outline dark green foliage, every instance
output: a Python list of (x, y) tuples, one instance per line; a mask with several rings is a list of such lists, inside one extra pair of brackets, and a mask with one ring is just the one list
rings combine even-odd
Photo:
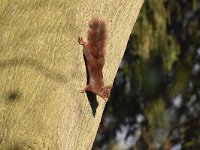
[[(102, 146), (117, 144), (116, 135), (126, 127), (127, 131), (124, 139), (127, 140), (130, 136), (135, 137), (136, 141), (132, 140), (132, 148), (139, 149), (168, 149), (178, 147), (185, 150), (198, 150), (200, 146), (200, 1), (196, 0), (167, 0), (163, 1), (153, 0), (146, 0), (138, 18), (128, 42), (126, 51), (115, 81), (110, 101), (108, 102), (95, 144), (94, 149)], [(138, 137), (138, 132), (141, 132)]]

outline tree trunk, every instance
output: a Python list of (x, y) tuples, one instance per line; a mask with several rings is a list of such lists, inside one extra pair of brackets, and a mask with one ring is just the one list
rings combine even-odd
[(114, 77), (116, 73), (125, 49), (131, 30), (140, 10), (143, 0), (89, 0), (85, 1), (79, 0), (1, 0), (0, 3), (0, 103), (0, 149), (3, 150), (33, 150), (87, 150), (91, 149), (101, 118), (104, 109), (105, 101), (97, 96), (97, 102), (94, 96), (83, 94), (79, 92), (86, 85), (86, 73), (84, 61), (82, 53), (82, 47), (78, 45), (77, 38), (80, 36), (86, 37), (88, 26), (88, 21), (93, 17), (98, 17), (103, 19), (107, 22), (108, 30), (106, 61), (103, 71), (106, 85), (112, 84)]

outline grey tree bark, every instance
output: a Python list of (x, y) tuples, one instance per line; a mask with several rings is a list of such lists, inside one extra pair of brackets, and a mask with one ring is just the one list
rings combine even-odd
[(78, 45), (77, 40), (78, 36), (86, 37), (88, 22), (92, 17), (98, 17), (103, 19), (107, 22), (109, 34), (108, 33), (106, 61), (103, 71), (106, 85), (112, 84), (114, 78), (124, 52), (131, 30), (140, 10), (143, 0), (83, 0), (1, 0), (0, 3), (0, 97), (0, 150), (65, 150), (87, 150), (91, 149), (101, 118), (105, 105), (105, 101), (97, 97), (98, 106), (90, 101), (85, 94), (79, 93), (86, 83), (86, 73), (84, 61), (82, 54), (82, 47)]

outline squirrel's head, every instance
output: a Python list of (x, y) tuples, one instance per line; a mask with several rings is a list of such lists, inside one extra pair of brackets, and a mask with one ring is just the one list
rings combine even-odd
[(112, 86), (109, 86), (105, 87), (102, 89), (101, 96), (104, 100), (108, 100), (110, 96), (110, 91), (111, 93)]

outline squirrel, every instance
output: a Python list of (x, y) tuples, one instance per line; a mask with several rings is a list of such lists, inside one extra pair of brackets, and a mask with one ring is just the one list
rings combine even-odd
[(81, 91), (81, 93), (85, 93), (83, 92), (88, 91), (95, 93), (94, 94), (98, 95), (105, 100), (109, 99), (112, 86), (104, 86), (103, 75), (102, 71), (105, 61), (105, 47), (107, 35), (107, 32), (106, 23), (102, 20), (98, 18), (94, 18), (89, 21), (89, 28), (87, 34), (88, 34), (87, 39), (87, 41), (83, 40), (82, 36), (78, 38), (78, 43), (83, 46), (83, 53), (87, 71), (88, 77), (88, 83), (85, 88)]

